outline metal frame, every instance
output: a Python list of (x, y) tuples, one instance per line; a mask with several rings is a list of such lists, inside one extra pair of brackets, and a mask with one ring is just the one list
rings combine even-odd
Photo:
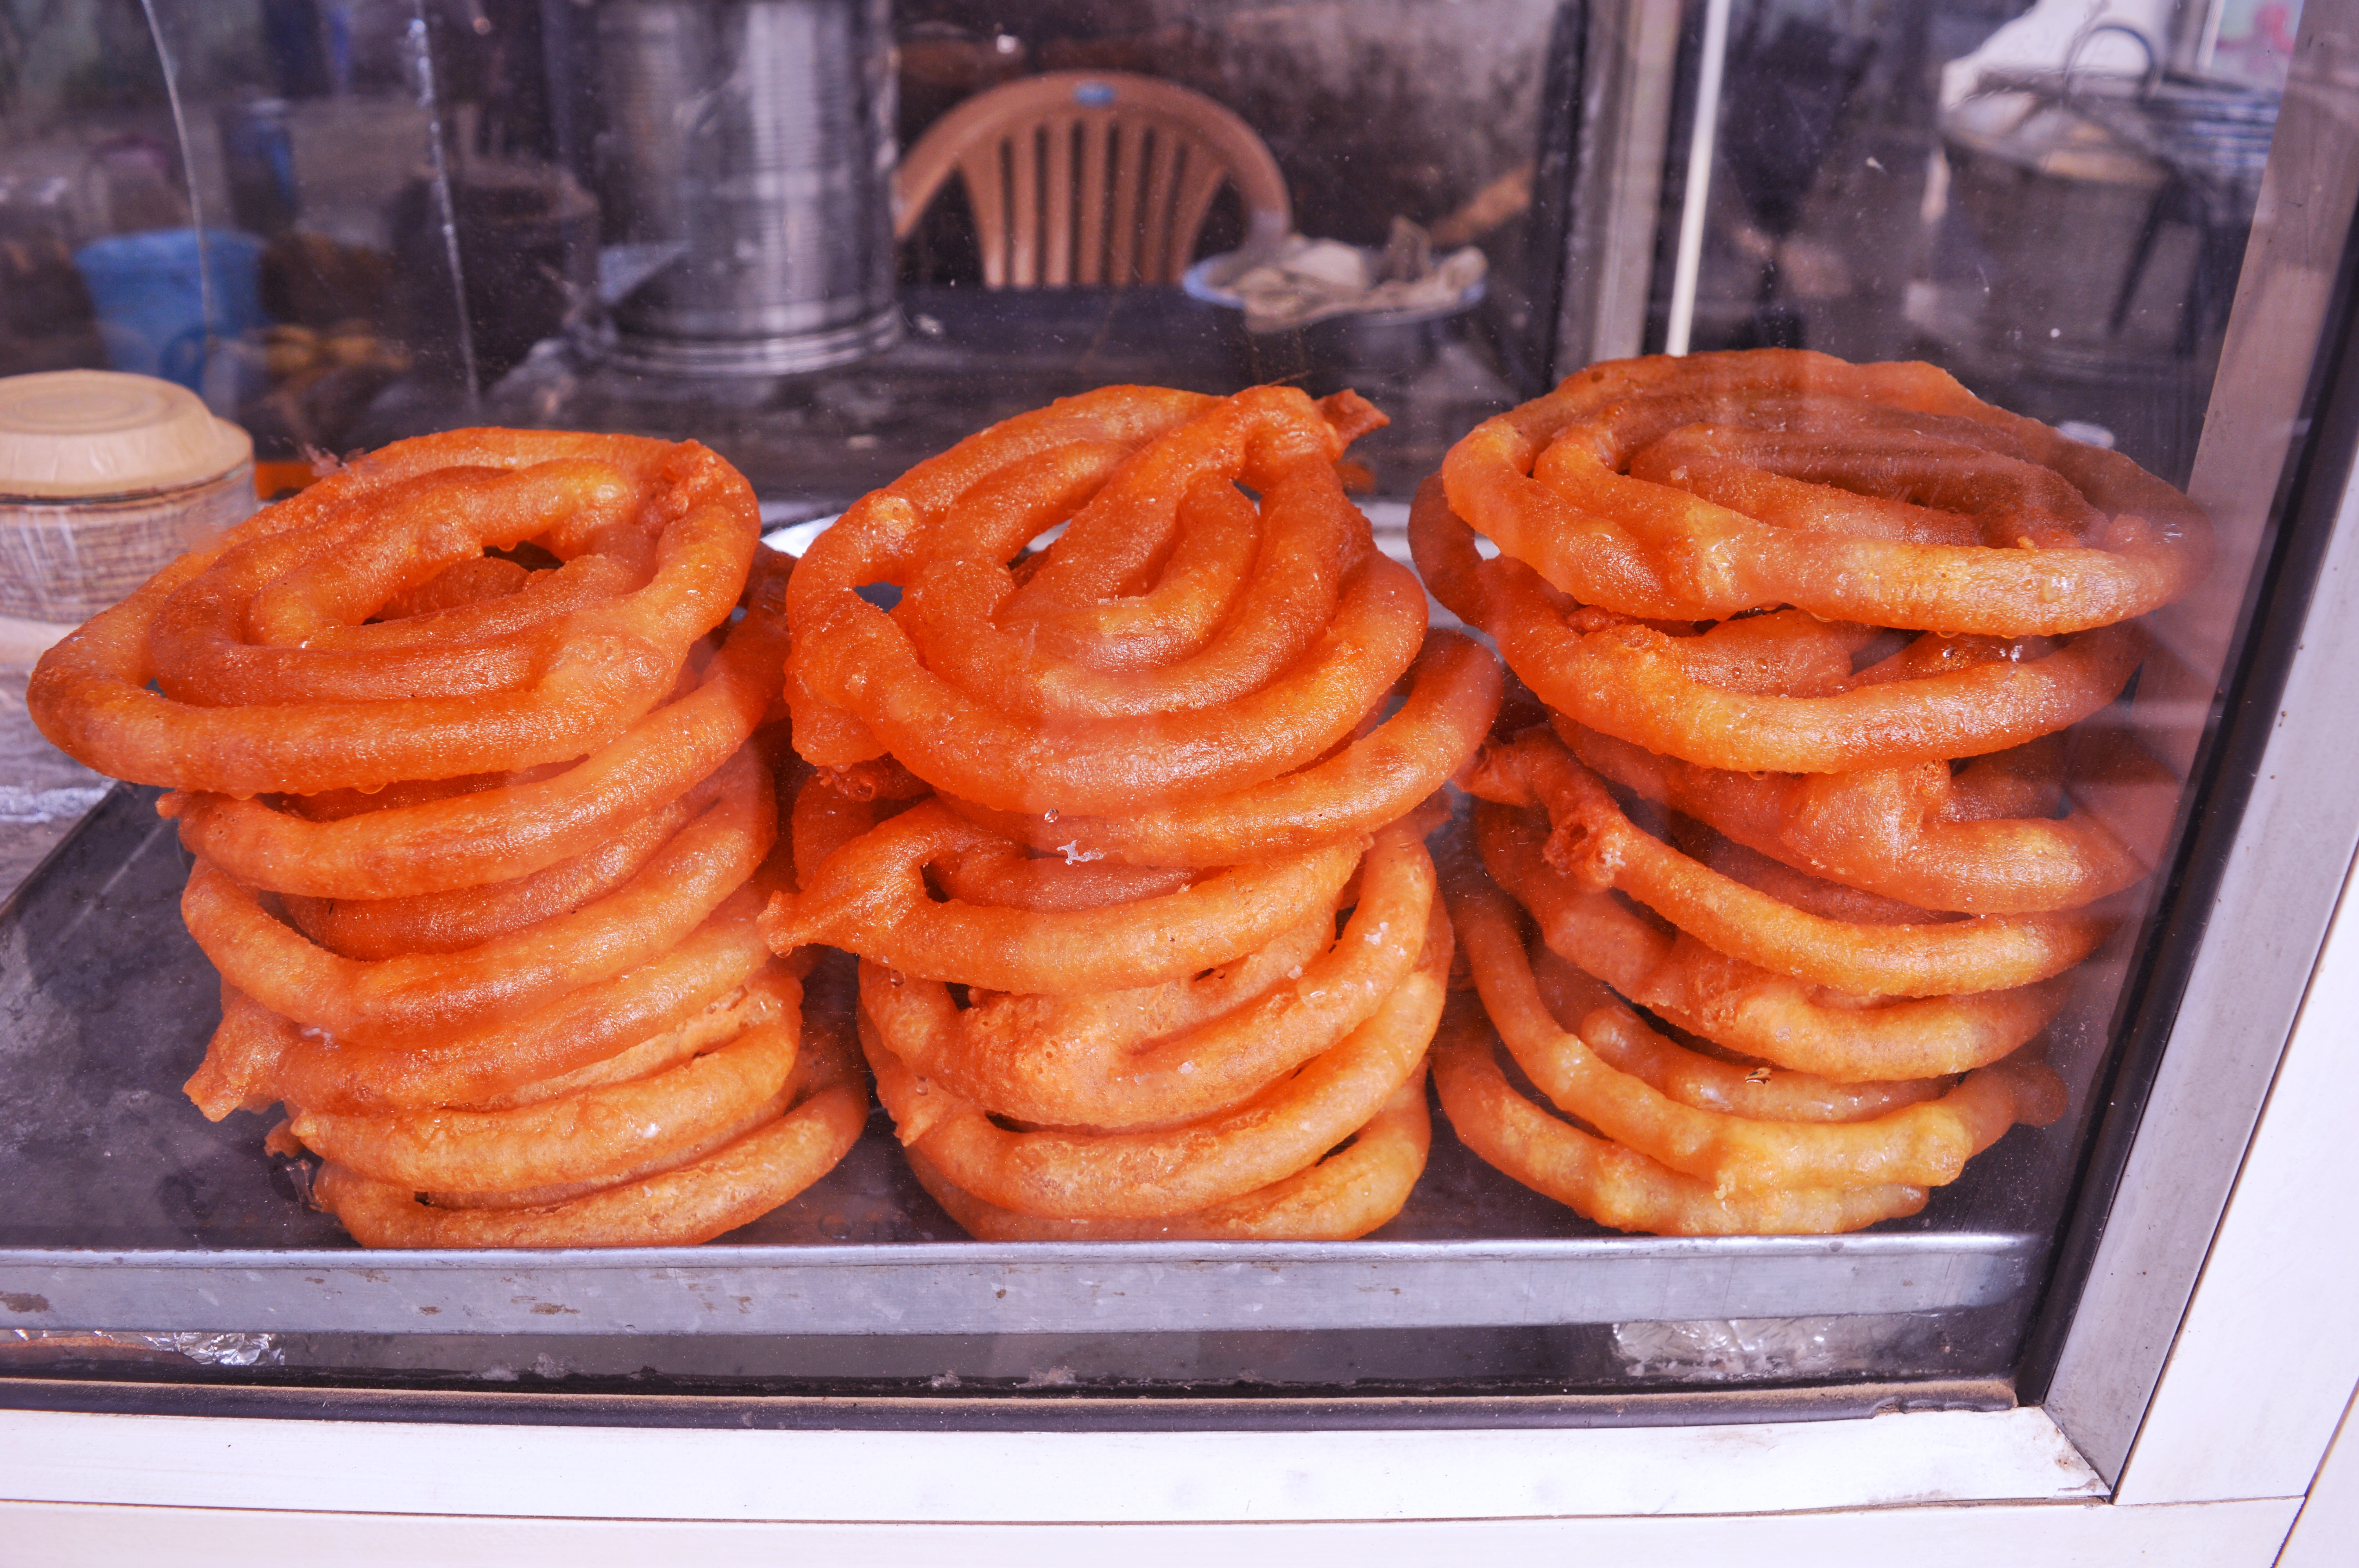
[(1670, 147), (1681, 20), (1679, 7), (1637, 0), (1568, 0), (1550, 49), (1566, 56), (1553, 66), (1549, 90), (1571, 100), (1560, 118), (1547, 121), (1539, 178), (1556, 183), (1536, 189), (1536, 201), (1546, 202), (1552, 220), (1545, 231), (1559, 249), (1559, 276), (1544, 320), (1552, 320), (1550, 365), (1565, 368), (1641, 353), (1647, 323), (1652, 267), (1658, 245), (1666, 158)]
[(1087, 1334), (1455, 1327), (1772, 1318), (1974, 1308), (2006, 1302), (2037, 1276), (2038, 1238), (1998, 1232), (1877, 1236), (1498, 1240), (1375, 1243), (878, 1244), (455, 1253), (277, 1249), (270, 1250), (0, 1250), (12, 1327), (61, 1330), (106, 1325), (151, 1332), (574, 1335), (859, 1335)]
[[(2336, 114), (2333, 83), (2304, 87), (2319, 42), (2359, 22), (2359, 3), (2318, 1), (2304, 16), (2303, 52), (2285, 103), (2190, 489), (2220, 522), (2229, 549), (2250, 547), (2254, 572), (2242, 595), (2189, 617), (2194, 636), (2228, 634), (2248, 653), (2220, 695), (2196, 789), (2208, 815), (2185, 840), (2173, 879), (2170, 919), (2156, 933), (2145, 994), (2128, 1000), (2116, 1098), (2101, 1124), (2042, 1323), (2027, 1347), (2021, 1391), (2044, 1406), (2108, 1481), (2119, 1478), (2252, 1137), (2359, 839), (2359, 793), (2320, 786), (2359, 775), (2359, 697), (2345, 675), (2359, 658), (2359, 352), (2354, 352), (2354, 211), (2359, 209), (2359, 130)], [(2288, 385), (2285, 344), (2318, 344), (2306, 385)]]
[(1438, 1395), (1395, 1391), (1284, 1399), (1242, 1394), (1116, 1396), (995, 1391), (952, 1401), (863, 1390), (818, 1393), (651, 1392), (607, 1382), (554, 1393), (448, 1383), (399, 1388), (313, 1379), (299, 1387), (21, 1377), (0, 1379), (0, 1430), (9, 1412), (491, 1425), (771, 1431), (1162, 1433), (1388, 1431), (1489, 1431), (1750, 1425), (1832, 1422), (1932, 1411), (1998, 1414), (2015, 1410), (2011, 1387), (2003, 1379), (1963, 1378), (1760, 1389), (1689, 1388), (1646, 1392)]
[(1703, 0), (1695, 107), (1690, 128), (1680, 222), (1677, 235), (1663, 352), (1683, 356), (1689, 349), (1713, 168), (1722, 87), (1726, 62), (1732, 0)]

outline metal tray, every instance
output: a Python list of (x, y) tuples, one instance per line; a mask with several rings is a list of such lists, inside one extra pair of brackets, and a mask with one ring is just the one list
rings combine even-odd
[(365, 1252), (302, 1200), (287, 1167), (261, 1152), (265, 1122), (247, 1115), (208, 1124), (179, 1093), (218, 1018), (217, 977), (182, 929), (177, 905), (188, 862), (147, 788), (115, 789), (0, 912), (0, 1329), (430, 1335), (961, 1335), (1435, 1328), (1940, 1313), (2025, 1299), (2040, 1277), (2076, 1117), (2043, 1132), (2018, 1128), (1916, 1217), (1851, 1237), (1668, 1239), (1609, 1233), (1503, 1178), (1460, 1147), (1437, 1112), (1432, 1162), (1405, 1213), (1373, 1237), (1353, 1243), (979, 1244), (967, 1240), (906, 1173), (881, 1111), (847, 1160), (790, 1205), (708, 1247), (627, 1251)]

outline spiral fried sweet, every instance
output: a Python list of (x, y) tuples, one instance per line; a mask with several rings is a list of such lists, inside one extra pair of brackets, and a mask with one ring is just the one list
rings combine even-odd
[[(812, 546), (788, 590), (796, 643), (787, 685), (798, 749), (819, 768), (792, 813), (800, 885), (763, 917), (775, 948), (823, 940), (861, 954), (862, 1040), (914, 1169), (958, 1222), (984, 1236), (1354, 1236), (1391, 1217), (1423, 1166), (1423, 1054), (1440, 1017), (1452, 945), (1426, 849), (1424, 805), (1473, 752), (1500, 699), (1496, 663), (1468, 638), (1428, 632), (1423, 589), (1374, 545), (1334, 473), (1344, 443), (1382, 418), (1350, 393), (1319, 403), (1270, 386), (1223, 399), (1114, 387), (992, 427), (862, 501)], [(857, 591), (882, 583), (901, 590), (888, 611)]]
[[(2130, 462), (1982, 403), (1930, 365), (1853, 365), (1801, 351), (1765, 351), (1603, 363), (1469, 434), (1419, 493), (1410, 521), (1415, 557), (1438, 598), (1496, 641), (1548, 722), (1492, 740), (1461, 781), (1478, 797), (1450, 903), (1489, 1018), (1524, 1076), (1577, 1130), (1522, 1097), (1471, 1022), (1458, 1024), (1434, 1066), (1441, 1099), (1462, 1139), (1503, 1170), (1613, 1227), (1686, 1232), (1844, 1229), (1911, 1212), (2012, 1125), (2060, 1117), (2065, 1091), (2040, 1058), (2040, 1038), (2123, 912), (2106, 901), (2146, 875), (2153, 836), (2108, 818), (2075, 784), (2093, 751), (2079, 727), (2125, 690), (2148, 647), (2135, 618), (2184, 593), (2208, 563), (2209, 524), (2185, 497)], [(2114, 730), (2100, 772), (2149, 777), (2158, 770)], [(1709, 1047), (1703, 1056), (1654, 1031), (1635, 1007)]]
[[(78, 761), (118, 778), (233, 795), (316, 793), (517, 769), (579, 757), (619, 735), (669, 692), (694, 641), (727, 617), (744, 585), (756, 543), (758, 514), (743, 479), (707, 449), (622, 437), (470, 430), (397, 443), (250, 519), (209, 549), (185, 557), (52, 648), (34, 673), (27, 705), (44, 734)], [(512, 593), (371, 625), (387, 602), (494, 550), (529, 544), (563, 563)]]
[(756, 736), (783, 678), (785, 560), (757, 550), (758, 512), (743, 480), (710, 450), (631, 438), (468, 430), (395, 445), (351, 466), (172, 567), (60, 645), (37, 672), (31, 703), (46, 733), (96, 767), (174, 788), (160, 805), (196, 857), (181, 907), (192, 935), (223, 975), (223, 1019), (187, 1089), (208, 1117), (286, 1105), (272, 1149), (321, 1157), (316, 1195), (370, 1246), (626, 1245), (701, 1240), (787, 1201), (842, 1157), (866, 1114), (847, 1022), (820, 1049), (804, 1038), (799, 964), (773, 957), (755, 924), (773, 891), (791, 882), (771, 767)]
[(1634, 617), (1710, 622), (1787, 605), (1827, 621), (2014, 638), (2058, 635), (2120, 623), (2180, 597), (2209, 566), (2211, 528), (2198, 507), (2121, 454), (2075, 442), (2041, 424), (1982, 403), (1945, 373), (1923, 362), (1857, 365), (1806, 351), (1763, 350), (1600, 362), (1572, 376), (1550, 394), (1484, 423), (1453, 447), (1441, 470), (1450, 506), (1514, 558), (1574, 600)]

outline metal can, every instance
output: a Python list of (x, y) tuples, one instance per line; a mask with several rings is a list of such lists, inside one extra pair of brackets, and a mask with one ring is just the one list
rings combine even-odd
[(602, 199), (625, 243), (609, 253), (608, 352), (625, 366), (675, 373), (773, 374), (813, 370), (870, 354), (898, 336), (890, 209), (894, 101), (889, 7), (885, 0), (607, 0), (597, 15), (604, 131), (600, 159)]

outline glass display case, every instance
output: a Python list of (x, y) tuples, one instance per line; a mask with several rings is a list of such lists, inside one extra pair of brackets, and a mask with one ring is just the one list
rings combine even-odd
[[(1141, 1550), (1192, 1552), (1235, 1521), (1292, 1521), (1325, 1551), (1364, 1546), (1348, 1520), (1479, 1520), (1507, 1558), (1582, 1544), (1865, 1553), (1919, 1503), (1961, 1541), (2045, 1561), (2270, 1561), (2359, 1379), (2333, 1107), (2352, 1091), (2350, 936), (2332, 925), (2359, 836), (2348, 657), (2359, 399), (2352, 285), (2359, 203), (2359, 5), (2195, 0), (1071, 0), (1016, 7), (964, 0), (0, 0), (0, 376), (105, 368), (173, 381), (252, 436), (258, 499), (287, 498), (387, 442), (477, 425), (701, 441), (749, 481), (769, 546), (800, 557), (864, 496), (985, 427), (1105, 385), (1356, 392), (1386, 416), (1337, 468), (1379, 551), (1407, 566), (1418, 490), (1471, 430), (1599, 362), (1766, 349), (1935, 364), (1978, 395), (2179, 488), (2210, 518), (2212, 562), (2189, 592), (2141, 618), (2136, 676), (2074, 729), (2067, 789), (2037, 815), (2096, 816), (2138, 862), (2041, 1018), (2061, 1108), (2003, 1133), (1911, 1212), (1840, 1234), (1643, 1235), (1593, 1221), (1495, 1169), (1437, 1108), (1422, 1172), (1396, 1217), (1354, 1239), (975, 1239), (929, 1193), (881, 1106), (835, 1167), (783, 1205), (696, 1248), (362, 1249), (314, 1199), (319, 1163), (247, 1112), (207, 1120), (180, 1091), (223, 1020), (222, 985), (180, 916), (191, 860), (154, 786), (109, 784), (52, 751), (11, 701), (0, 835), (17, 880), (1, 912), (0, 1425), (27, 1479), (0, 1491), (55, 1557), (185, 1522), (201, 1554), (230, 1519), (374, 1519), (393, 1555), (448, 1548), (433, 1519), (565, 1519), (593, 1554), (759, 1544), (658, 1527), (768, 1521), (813, 1550), (868, 1550), (845, 1521), (926, 1521), (926, 1552), (986, 1550), (994, 1526), (1169, 1521)], [(2359, 1487), (2346, 1453), (2286, 1561), (2333, 1561), (2332, 1501)], [(65, 626), (0, 617), (12, 691)], [(128, 1483), (209, 1430), (252, 1456)], [(850, 962), (823, 959), (804, 983), (850, 1011)], [(1687, 1519), (1691, 1534), (1605, 1530), (1642, 1513)], [(777, 1465), (820, 1484), (784, 1501), (759, 1475)], [(596, 1495), (632, 1471), (641, 1502)]]

